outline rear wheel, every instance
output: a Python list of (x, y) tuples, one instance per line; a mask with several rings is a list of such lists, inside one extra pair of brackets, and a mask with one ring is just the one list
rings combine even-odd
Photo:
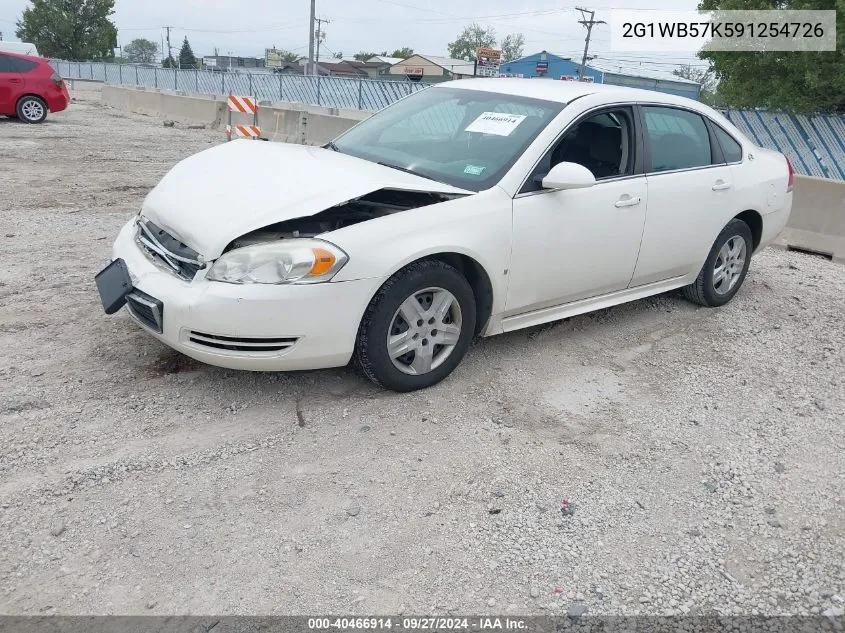
[(715, 307), (723, 305), (732, 299), (742, 285), (749, 267), (753, 245), (753, 239), (751, 231), (747, 224), (741, 220), (733, 219), (725, 227), (715, 241), (706, 261), (694, 283), (684, 288), (683, 293), (687, 299), (702, 306)]
[(385, 283), (371, 302), (362, 320), (356, 345), (356, 362), (366, 376), (375, 383), (395, 391), (404, 392), (425, 388), (435, 384), (450, 374), (463, 358), (469, 346), (475, 329), (476, 313), (473, 291), (466, 279), (454, 268), (440, 261), (426, 260), (412, 264), (398, 272)]
[(17, 117), (22, 121), (26, 123), (36, 124), (42, 122), (46, 119), (48, 111), (46, 103), (38, 97), (34, 96), (25, 96), (18, 101), (16, 111)]

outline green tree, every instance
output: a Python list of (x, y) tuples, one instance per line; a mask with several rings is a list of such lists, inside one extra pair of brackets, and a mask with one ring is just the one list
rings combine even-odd
[(449, 53), (452, 58), (466, 60), (471, 60), (476, 58), (476, 49), (480, 47), (489, 48), (494, 48), (497, 43), (496, 35), (493, 27), (483, 27), (475, 23), (465, 27), (455, 41), (448, 44)]
[(502, 42), (501, 46), (502, 52), (502, 61), (505, 62), (511, 61), (519, 58), (523, 56), (525, 40), (524, 35), (520, 33), (514, 33), (506, 36)]
[(378, 53), (364, 51), (360, 51), (353, 56), (355, 60), (362, 61), (366, 61), (371, 58), (378, 55)]
[(155, 61), (155, 58), (158, 51), (158, 45), (154, 42), (150, 40), (142, 38), (138, 38), (133, 40), (123, 48), (123, 52), (127, 60), (131, 63), (136, 63), (149, 64)]
[(185, 36), (179, 55), (179, 68), (196, 68), (198, 64), (187, 38)]
[(390, 57), (398, 58), (403, 60), (412, 57), (414, 54), (414, 50), (409, 47), (404, 47), (399, 49), (394, 50)]
[(701, 0), (699, 8), (703, 10), (776, 9), (797, 9), (837, 10), (836, 50), (823, 52), (708, 51), (700, 53), (699, 57), (710, 61), (718, 83), (718, 97), (728, 107), (767, 108), (803, 113), (818, 112), (845, 113), (845, 2), (841, 0), (731, 0)]
[(720, 107), (724, 105), (719, 94), (717, 92), (718, 80), (713, 70), (709, 68), (705, 68), (688, 65), (682, 65), (672, 71), (674, 75), (686, 79), (697, 82), (701, 85), (700, 100), (706, 104), (715, 107)]
[(177, 62), (176, 61), (173, 57), (172, 55), (168, 55), (168, 57), (164, 59), (163, 58), (162, 65), (164, 68), (173, 68), (177, 66)]
[(42, 56), (73, 60), (111, 60), (114, 56), (114, 49), (117, 44), (117, 29), (109, 17), (113, 14), (114, 0), (32, 0), (32, 6), (25, 9), (21, 18), (17, 23), (16, 34), (19, 40), (34, 43)]

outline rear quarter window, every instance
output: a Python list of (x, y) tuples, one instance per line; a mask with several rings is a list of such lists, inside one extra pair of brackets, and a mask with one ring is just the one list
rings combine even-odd
[(716, 124), (712, 126), (726, 162), (731, 163), (741, 161), (743, 154), (741, 145), (729, 134)]
[(20, 73), (26, 73), (32, 71), (40, 65), (37, 63), (29, 60), (18, 58), (10, 58), (12, 62), (12, 66)]

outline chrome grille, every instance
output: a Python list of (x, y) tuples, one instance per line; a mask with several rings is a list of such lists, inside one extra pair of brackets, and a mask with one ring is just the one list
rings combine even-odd
[(194, 344), (219, 350), (239, 352), (278, 352), (286, 350), (294, 346), (299, 339), (295, 337), (240, 337), (217, 335), (194, 331), (187, 331), (187, 339)]
[(136, 236), (136, 240), (142, 249), (153, 262), (175, 274), (181, 278), (189, 281), (193, 279), (197, 272), (206, 265), (201, 255), (183, 243), (177, 238), (145, 218), (139, 217), (137, 222), (138, 230)]
[(131, 314), (140, 322), (155, 332), (162, 333), (163, 329), (163, 305), (161, 301), (136, 289), (126, 296), (127, 306)]

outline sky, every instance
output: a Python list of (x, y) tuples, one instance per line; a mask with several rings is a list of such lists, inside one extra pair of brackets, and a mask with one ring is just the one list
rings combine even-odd
[[(692, 10), (696, 8), (697, 0), (556, 0), (536, 0), (532, 2), (489, 0), (482, 2), (463, 0), (317, 0), (317, 16), (330, 20), (323, 29), (326, 34), (320, 58), (327, 58), (338, 52), (347, 58), (362, 50), (378, 52), (410, 47), (421, 54), (448, 56), (447, 44), (455, 39), (463, 27), (473, 22), (492, 27), (500, 39), (511, 32), (525, 34), (525, 55), (544, 50), (580, 60), (584, 46), (585, 30), (578, 22), (580, 15), (575, 5), (596, 10), (596, 19), (609, 21), (609, 8)], [(196, 56), (212, 54), (215, 46), (221, 55), (263, 56), (265, 48), (276, 47), (307, 55), (310, 0), (116, 0), (113, 18), (118, 28), (119, 44), (125, 45), (134, 38), (143, 37), (160, 43), (166, 26), (171, 26), (171, 43), (177, 50), (186, 35)], [(705, 64), (683, 53), (664, 55), (637, 53), (611, 53), (609, 49), (609, 25), (597, 25), (593, 30), (589, 53), (604, 63), (611, 63), (627, 71), (642, 69), (670, 71), (680, 63)], [(0, 0), (0, 26), (4, 39), (16, 40), (14, 24), (28, 4), (28, 0)]]

